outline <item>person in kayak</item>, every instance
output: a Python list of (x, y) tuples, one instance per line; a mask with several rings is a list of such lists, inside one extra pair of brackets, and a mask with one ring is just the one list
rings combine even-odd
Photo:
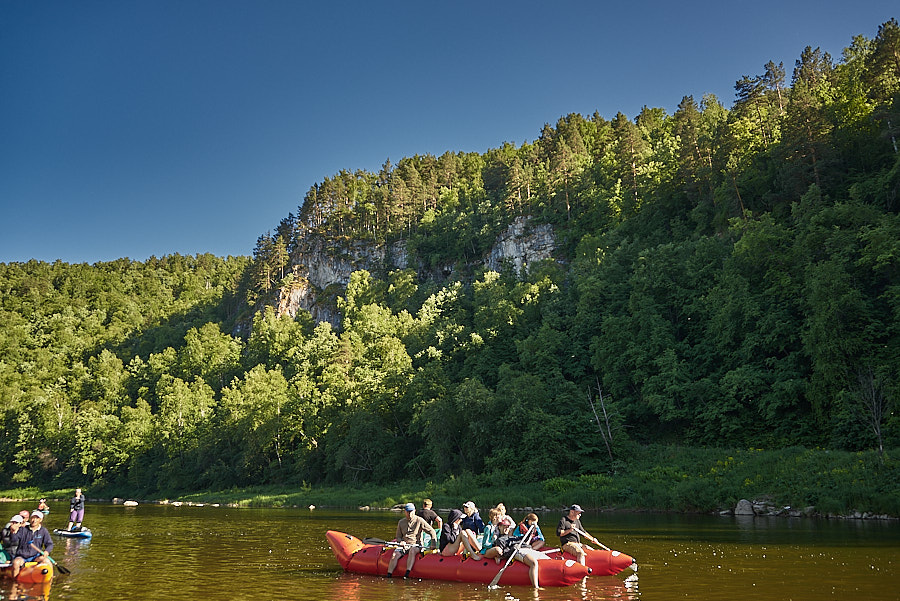
[(415, 513), (415, 505), (408, 502), (405, 506), (406, 517), (399, 520), (394, 541), (401, 543), (395, 549), (389, 563), (387, 577), (391, 578), (401, 556), (407, 555), (407, 564), (404, 578), (408, 578), (417, 556), (423, 549), (422, 534), (427, 531), (431, 536), (433, 541), (437, 541), (438, 537), (433, 527)]
[(84, 515), (84, 509), (85, 499), (81, 488), (76, 488), (74, 497), (70, 501), (70, 520), (66, 530), (72, 531), (74, 523), (75, 529), (80, 530)]
[(586, 556), (584, 548), (580, 540), (579, 531), (585, 531), (580, 521), (580, 516), (583, 512), (582, 508), (577, 504), (573, 504), (567, 510), (560, 520), (557, 527), (557, 535), (559, 536), (561, 549), (574, 555), (582, 565), (586, 565)]
[(15, 514), (9, 521), (0, 532), (0, 559), (0, 563), (8, 563), (15, 555), (18, 544), (15, 538), (16, 533), (24, 525), (24, 521), (21, 515)]
[(20, 528), (14, 538), (17, 548), (12, 563), (12, 578), (17, 577), (23, 565), (27, 562), (33, 561), (42, 564), (50, 564), (49, 554), (53, 547), (53, 542), (49, 532), (42, 524), (44, 514), (40, 511), (35, 510), (30, 516), (28, 525)]
[(461, 523), (464, 517), (463, 512), (457, 509), (451, 509), (446, 523), (442, 526), (439, 545), (441, 555), (446, 556), (453, 556), (459, 554), (464, 547), (476, 561), (481, 559), (481, 555), (472, 548), (468, 540), (463, 534)]

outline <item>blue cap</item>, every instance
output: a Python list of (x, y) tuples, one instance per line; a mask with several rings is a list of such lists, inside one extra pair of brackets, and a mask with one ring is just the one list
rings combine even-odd
[(412, 503), (407, 503), (405, 506), (405, 510), (408, 511), (415, 511), (415, 505)]

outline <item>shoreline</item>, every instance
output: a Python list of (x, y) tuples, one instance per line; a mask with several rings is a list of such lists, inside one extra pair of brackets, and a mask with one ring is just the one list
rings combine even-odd
[[(582, 504), (586, 513), (676, 514), (681, 515), (706, 515), (743, 518), (771, 518), (882, 521), (899, 521), (900, 517), (866, 511), (855, 511), (845, 514), (817, 512), (812, 506), (799, 510), (788, 507), (778, 507), (764, 500), (750, 501), (742, 499), (736, 508), (710, 512), (682, 511), (654, 508), (596, 507)], [(148, 499), (113, 497), (88, 497), (86, 502), (127, 506), (144, 504), (195, 507), (261, 508), (276, 509), (284, 508), (318, 510), (356, 510), (362, 512), (402, 512), (402, 504), (387, 506), (364, 505), (360, 506), (319, 504), (288, 504), (276, 502), (263, 502), (249, 498), (239, 501), (224, 502), (209, 500), (180, 500), (186, 497), (176, 497), (172, 499)], [(512, 506), (509, 512), (547, 514), (565, 512), (565, 506), (553, 507)], [(34, 497), (20, 498), (0, 496), (0, 502), (11, 503), (23, 503), (36, 502), (42, 497), (53, 503), (64, 503), (69, 499), (49, 497), (46, 493)], [(745, 502), (752, 506), (750, 512), (736, 510)], [(435, 510), (446, 515), (451, 507), (440, 507)], [(200, 496), (200, 493), (185, 493), (190, 497)], [(213, 499), (221, 493), (208, 493)]]

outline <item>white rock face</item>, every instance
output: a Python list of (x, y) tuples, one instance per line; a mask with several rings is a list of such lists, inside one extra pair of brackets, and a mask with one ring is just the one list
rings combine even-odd
[(499, 271), (505, 261), (509, 261), (517, 274), (526, 270), (529, 264), (552, 258), (552, 254), (555, 249), (555, 240), (551, 226), (547, 224), (542, 224), (529, 229), (527, 217), (518, 217), (509, 227), (506, 231), (498, 237), (487, 260), (486, 265), (489, 269)]
[[(339, 242), (311, 236), (306, 238), (292, 256), (293, 284), (278, 291), (275, 308), (278, 315), (286, 314), (295, 317), (300, 309), (308, 310), (316, 322), (327, 321), (337, 326), (340, 318), (336, 311), (321, 302), (334, 296), (334, 287), (344, 288), (353, 272), (364, 269), (375, 273), (411, 267), (405, 241), (399, 241), (387, 246), (360, 241)], [(500, 270), (508, 261), (518, 274), (525, 272), (530, 264), (552, 257), (556, 245), (552, 229), (547, 223), (531, 228), (527, 218), (519, 217), (497, 239), (484, 264), (489, 269)]]

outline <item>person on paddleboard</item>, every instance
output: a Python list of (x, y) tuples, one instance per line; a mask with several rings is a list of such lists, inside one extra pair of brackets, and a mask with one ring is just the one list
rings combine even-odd
[(84, 515), (85, 498), (81, 488), (76, 488), (74, 497), (70, 501), (70, 520), (66, 530), (72, 531), (74, 523), (74, 530), (80, 530)]

